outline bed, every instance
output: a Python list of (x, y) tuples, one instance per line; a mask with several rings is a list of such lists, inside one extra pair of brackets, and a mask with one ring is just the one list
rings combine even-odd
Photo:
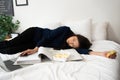
[[(82, 61), (64, 62), (53, 62), (43, 63), (39, 63), (29, 66), (10, 72), (8, 72), (0, 68), (0, 80), (33, 80), (120, 80), (120, 46), (119, 44), (113, 41), (104, 39), (103, 38), (105, 38), (105, 34), (102, 38), (103, 34), (101, 37), (101, 39), (94, 35), (94, 40), (92, 40), (92, 44), (91, 49), (95, 51), (101, 51), (116, 50), (117, 54), (117, 55), (116, 59), (109, 59), (104, 57), (92, 55), (87, 55), (81, 54), (84, 58), (84, 60)], [(16, 58), (18, 55), (19, 54), (12, 55), (12, 57), (9, 55), (4, 55), (0, 54), (0, 55), (2, 58), (4, 60)]]

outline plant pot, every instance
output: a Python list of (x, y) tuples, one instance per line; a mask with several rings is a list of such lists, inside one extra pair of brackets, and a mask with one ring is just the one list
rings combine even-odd
[(11, 37), (11, 35), (8, 35), (4, 38), (6, 39), (10, 39)]

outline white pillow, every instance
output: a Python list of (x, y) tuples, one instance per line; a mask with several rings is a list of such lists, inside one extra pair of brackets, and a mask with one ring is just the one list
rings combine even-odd
[(92, 23), (92, 19), (85, 19), (87, 20), (79, 21), (72, 21), (62, 22), (63, 27), (64, 26), (67, 26), (71, 28), (72, 31), (76, 34), (80, 34), (86, 37), (91, 41), (91, 29)]
[(107, 38), (107, 32), (108, 22), (101, 22), (103, 23), (93, 24), (92, 29), (92, 35), (91, 38), (92, 36), (92, 41), (101, 40), (106, 40)]
[(52, 22), (50, 23), (45, 23), (41, 24), (41, 27), (44, 28), (54, 29), (62, 25), (61, 24), (60, 22)]

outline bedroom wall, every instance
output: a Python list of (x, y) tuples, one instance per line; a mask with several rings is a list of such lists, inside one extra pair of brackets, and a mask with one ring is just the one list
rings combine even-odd
[(21, 32), (27, 28), (33, 26), (42, 26), (40, 25), (46, 23), (50, 23), (57, 22), (67, 20), (80, 20), (82, 21), (84, 19), (91, 18), (96, 22), (101, 22), (106, 21), (110, 22), (110, 27), (108, 31), (109, 31), (108, 35), (108, 39), (115, 41), (119, 43), (120, 43), (120, 9), (120, 0), (27, 0), (29, 1), (29, 5), (27, 6), (16, 6), (15, 4), (15, 0), (14, 0), (14, 4), (15, 18), (16, 19), (20, 20), (21, 24), (21, 26), (18, 31), (19, 32)]

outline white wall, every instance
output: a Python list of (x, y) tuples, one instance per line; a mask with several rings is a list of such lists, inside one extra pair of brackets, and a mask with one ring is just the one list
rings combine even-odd
[[(94, 21), (98, 22), (109, 21), (110, 23), (110, 25), (108, 37), (111, 40), (113, 40), (120, 43), (120, 9), (120, 0), (27, 0), (29, 1), (29, 5), (27, 6), (19, 6), (19, 7), (14, 4), (15, 18), (16, 19), (20, 20), (21, 24), (21, 26), (18, 31), (21, 32), (27, 28), (33, 26), (43, 26), (40, 24), (47, 23), (56, 22), (66, 20), (82, 20), (88, 18), (93, 18)], [(15, 4), (15, 1), (14, 2)]]

